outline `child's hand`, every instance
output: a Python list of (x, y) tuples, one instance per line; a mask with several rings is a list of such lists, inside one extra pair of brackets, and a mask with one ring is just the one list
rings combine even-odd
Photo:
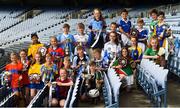
[(156, 55), (152, 57), (155, 59), (158, 59), (159, 57), (160, 56)]
[(63, 84), (61, 82), (57, 82), (57, 85), (60, 86)]
[(22, 79), (22, 75), (19, 76), (19, 81), (23, 80)]
[(123, 66), (120, 65), (116, 66), (116, 68), (123, 68), (121, 67)]
[(74, 85), (73, 84), (72, 80), (70, 83), (70, 86)]

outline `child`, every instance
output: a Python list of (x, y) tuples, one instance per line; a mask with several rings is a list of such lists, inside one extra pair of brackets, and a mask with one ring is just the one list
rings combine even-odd
[(158, 22), (157, 18), (158, 12), (156, 9), (152, 9), (150, 12), (150, 16), (152, 19), (152, 20), (149, 27), (150, 27), (150, 34), (149, 38), (150, 40), (151, 36), (155, 35), (154, 32), (154, 30)]
[(110, 40), (110, 36), (109, 36), (111, 32), (116, 32), (117, 37), (121, 46), (124, 46), (123, 42), (121, 38), (121, 35), (118, 31), (117, 33), (117, 29), (118, 25), (114, 22), (113, 21), (110, 25), (110, 29), (112, 29), (107, 33), (106, 38), (106, 42), (109, 42)]
[(59, 71), (60, 77), (56, 79), (57, 84), (56, 95), (55, 93), (53, 97), (56, 97), (52, 99), (52, 106), (58, 106), (58, 103), (60, 107), (64, 107), (65, 101), (68, 94), (68, 93), (70, 86), (74, 85), (73, 84), (72, 80), (68, 78), (67, 70), (65, 69), (60, 69), (60, 73)]
[(96, 65), (97, 64), (93, 61), (92, 60), (89, 64), (88, 74), (87, 72), (87, 74), (83, 74), (84, 82), (81, 83), (84, 83), (83, 88), (81, 92), (82, 93), (81, 98), (83, 100), (89, 97), (88, 94), (89, 91), (93, 89), (98, 89), (100, 91), (102, 87), (103, 79), (103, 77), (101, 71), (98, 71)]
[(58, 41), (56, 37), (54, 36), (53, 35), (50, 39), (50, 43), (51, 43), (49, 48), (48, 49), (48, 54), (49, 52), (52, 56), (52, 60), (58, 67), (58, 69), (60, 69), (62, 65), (62, 59), (64, 56), (64, 50), (58, 45)]
[(75, 73), (73, 69), (72, 70), (71, 65), (70, 58), (66, 56), (64, 59), (63, 66), (63, 68), (67, 70), (68, 74), (68, 78), (69, 76), (73, 81), (74, 83), (75, 79)]
[(42, 61), (42, 57), (40, 53), (36, 53), (32, 63), (31, 63), (28, 73), (30, 80), (30, 95), (32, 100), (33, 98), (36, 94), (38, 90), (43, 88), (44, 85), (40, 78), (41, 72)]
[(69, 24), (64, 24), (63, 27), (63, 34), (57, 36), (58, 44), (59, 42), (60, 47), (64, 49), (65, 55), (69, 55), (68, 56), (72, 54), (74, 51), (75, 40), (73, 35), (69, 34), (69, 30), (70, 28)]
[(165, 40), (169, 35), (168, 31), (170, 30), (168, 25), (164, 22), (165, 17), (165, 13), (161, 11), (158, 13), (158, 23), (155, 27), (155, 33), (158, 38), (160, 47), (164, 47), (165, 49), (166, 44)]
[(138, 29), (137, 27), (138, 33), (137, 37), (138, 35), (138, 46), (140, 46), (142, 50), (142, 52), (144, 52), (147, 44), (147, 42), (148, 30), (144, 29), (143, 27), (144, 23), (143, 19), (139, 18), (137, 21)]
[(104, 62), (102, 55), (101, 57), (101, 49), (97, 49), (99, 48), (93, 50), (93, 60), (96, 64), (96, 65), (99, 69), (100, 70), (101, 70), (106, 67), (107, 67), (108, 62), (107, 64), (105, 60)]
[(21, 88), (23, 83), (22, 82), (22, 71), (23, 67), (22, 62), (21, 64), (18, 60), (18, 57), (16, 53), (11, 53), (10, 55), (11, 63), (7, 64), (5, 68), (5, 70), (11, 73), (11, 86), (13, 93), (14, 91), (16, 96), (15, 99), (16, 97), (15, 102), (18, 107), (19, 105), (19, 101), (21, 94)]
[(20, 56), (20, 61), (23, 65), (22, 74), (22, 81), (24, 90), (22, 91), (25, 93), (23, 93), (25, 97), (26, 103), (27, 105), (29, 102), (29, 97), (30, 99), (29, 94), (29, 90), (30, 92), (29, 85), (30, 83), (28, 75), (28, 71), (30, 64), (29, 60), (27, 58), (27, 54), (26, 50), (22, 49), (19, 54)]
[(42, 80), (45, 84), (53, 82), (55, 79), (56, 78), (58, 77), (58, 70), (57, 65), (52, 62), (52, 58), (51, 54), (47, 53), (49, 54), (46, 54), (46, 59), (45, 57), (46, 62), (42, 65), (41, 70), (41, 74)]
[(131, 28), (132, 24), (131, 26), (131, 21), (129, 21), (127, 17), (128, 15), (128, 11), (125, 9), (123, 9), (121, 13), (121, 15), (122, 19), (119, 20), (117, 24), (118, 24), (119, 28), (119, 30), (122, 34), (122, 39), (124, 44), (127, 39), (129, 41), (125, 43), (131, 44), (130, 43), (129, 40), (130, 42), (129, 38), (130, 40), (130, 34)]
[(121, 45), (119, 43), (118, 36), (117, 38), (116, 32), (111, 32), (109, 36), (110, 36), (110, 41), (106, 43), (105, 42), (104, 48), (104, 52), (108, 52), (106, 53), (110, 54), (111, 59), (113, 59), (115, 57), (120, 55)]
[[(85, 27), (86, 26), (82, 23), (78, 23), (78, 28), (77, 26), (78, 34), (74, 36), (78, 46), (81, 45), (79, 46), (83, 46), (84, 50), (86, 50), (86, 53), (88, 53), (87, 48), (88, 50), (87, 45), (89, 35), (88, 37), (88, 35), (84, 33)], [(77, 54), (77, 50), (76, 49), (74, 54), (76, 55)]]
[[(104, 46), (104, 39), (103, 32), (105, 32), (106, 27), (106, 23), (103, 17), (100, 9), (94, 9), (93, 13), (94, 17), (91, 21), (89, 26), (90, 32), (89, 38), (88, 41), (88, 45), (92, 47), (93, 49), (98, 48), (102, 49)], [(99, 38), (98, 40), (98, 36), (99, 34)], [(101, 32), (101, 33), (98, 32), (102, 31)]]
[(28, 51), (28, 57), (29, 59), (33, 59), (34, 58), (36, 53), (38, 53), (39, 48), (43, 47), (44, 45), (39, 42), (38, 40), (39, 38), (37, 34), (32, 34), (31, 36), (32, 44), (29, 46)]
[(82, 46), (78, 46), (77, 49), (77, 54), (78, 55), (74, 56), (73, 61), (73, 66), (76, 70), (77, 69), (81, 66), (86, 66), (89, 62), (89, 57), (85, 54), (84, 53), (83, 47)]
[[(140, 62), (142, 58), (142, 49), (138, 46), (137, 41), (137, 37), (133, 36), (131, 36), (131, 47), (129, 47), (130, 55), (134, 62), (136, 63), (140, 63)], [(134, 68), (135, 68), (135, 67), (134, 66)]]
[(133, 71), (131, 67), (131, 63), (132, 59), (129, 57), (129, 53), (127, 48), (123, 47), (125, 48), (122, 48), (121, 53), (121, 58), (115, 61), (113, 65), (113, 67), (119, 75), (120, 77), (120, 79), (125, 79), (127, 83), (127, 89), (125, 89), (129, 92), (131, 88), (131, 86), (133, 83), (134, 82)]

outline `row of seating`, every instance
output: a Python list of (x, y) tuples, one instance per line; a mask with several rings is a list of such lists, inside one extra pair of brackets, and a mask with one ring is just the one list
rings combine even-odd
[(168, 69), (163, 69), (165, 68), (161, 67), (148, 59), (142, 59), (141, 64), (137, 66), (138, 73), (137, 77), (139, 85), (140, 85), (148, 96), (148, 97), (154, 105), (156, 107), (167, 107), (167, 79)]
[(120, 103), (119, 105), (120, 101), (119, 99), (120, 95), (120, 87), (122, 83), (121, 83), (119, 78), (114, 69), (109, 68), (107, 72), (107, 76), (105, 72), (104, 74), (104, 79), (103, 94), (105, 103), (105, 107), (119, 107)]

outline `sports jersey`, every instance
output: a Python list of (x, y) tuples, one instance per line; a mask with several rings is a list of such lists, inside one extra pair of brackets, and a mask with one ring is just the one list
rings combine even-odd
[(131, 26), (131, 21), (122, 19), (120, 19), (117, 24), (118, 24), (118, 26), (122, 28), (125, 33), (130, 33), (131, 28), (132, 24)]
[(20, 74), (23, 68), (23, 65), (19, 62), (16, 64), (11, 64), (11, 63), (6, 65), (5, 70), (11, 72), (11, 86), (14, 90), (14, 88), (18, 88), (22, 86), (22, 81), (19, 81), (19, 78), (21, 74)]
[(28, 49), (28, 56), (31, 56), (31, 54), (34, 59), (36, 53), (38, 52), (39, 48), (45, 46), (43, 44), (39, 43), (37, 44), (31, 44)]
[(54, 76), (58, 74), (58, 70), (57, 65), (53, 64), (50, 65), (52, 66), (47, 66), (47, 64), (46, 63), (42, 65), (41, 70), (42, 81), (44, 82), (48, 81), (52, 82), (50, 81), (56, 80), (54, 78), (56, 77)]

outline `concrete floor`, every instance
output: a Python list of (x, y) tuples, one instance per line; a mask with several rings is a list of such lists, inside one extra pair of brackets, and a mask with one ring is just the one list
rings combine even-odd
[[(140, 89), (138, 89), (134, 88), (130, 93), (125, 92), (127, 91), (122, 91), (120, 95), (120, 107), (153, 107), (145, 93)], [(168, 107), (180, 107), (180, 78), (176, 77), (178, 76), (172, 75), (170, 76), (168, 76), (168, 86), (167, 97)], [(104, 103), (102, 102), (97, 103), (97, 105), (93, 104), (90, 102), (85, 102), (87, 103), (82, 103), (78, 106), (81, 107), (100, 107), (98, 108), (104, 107)]]

